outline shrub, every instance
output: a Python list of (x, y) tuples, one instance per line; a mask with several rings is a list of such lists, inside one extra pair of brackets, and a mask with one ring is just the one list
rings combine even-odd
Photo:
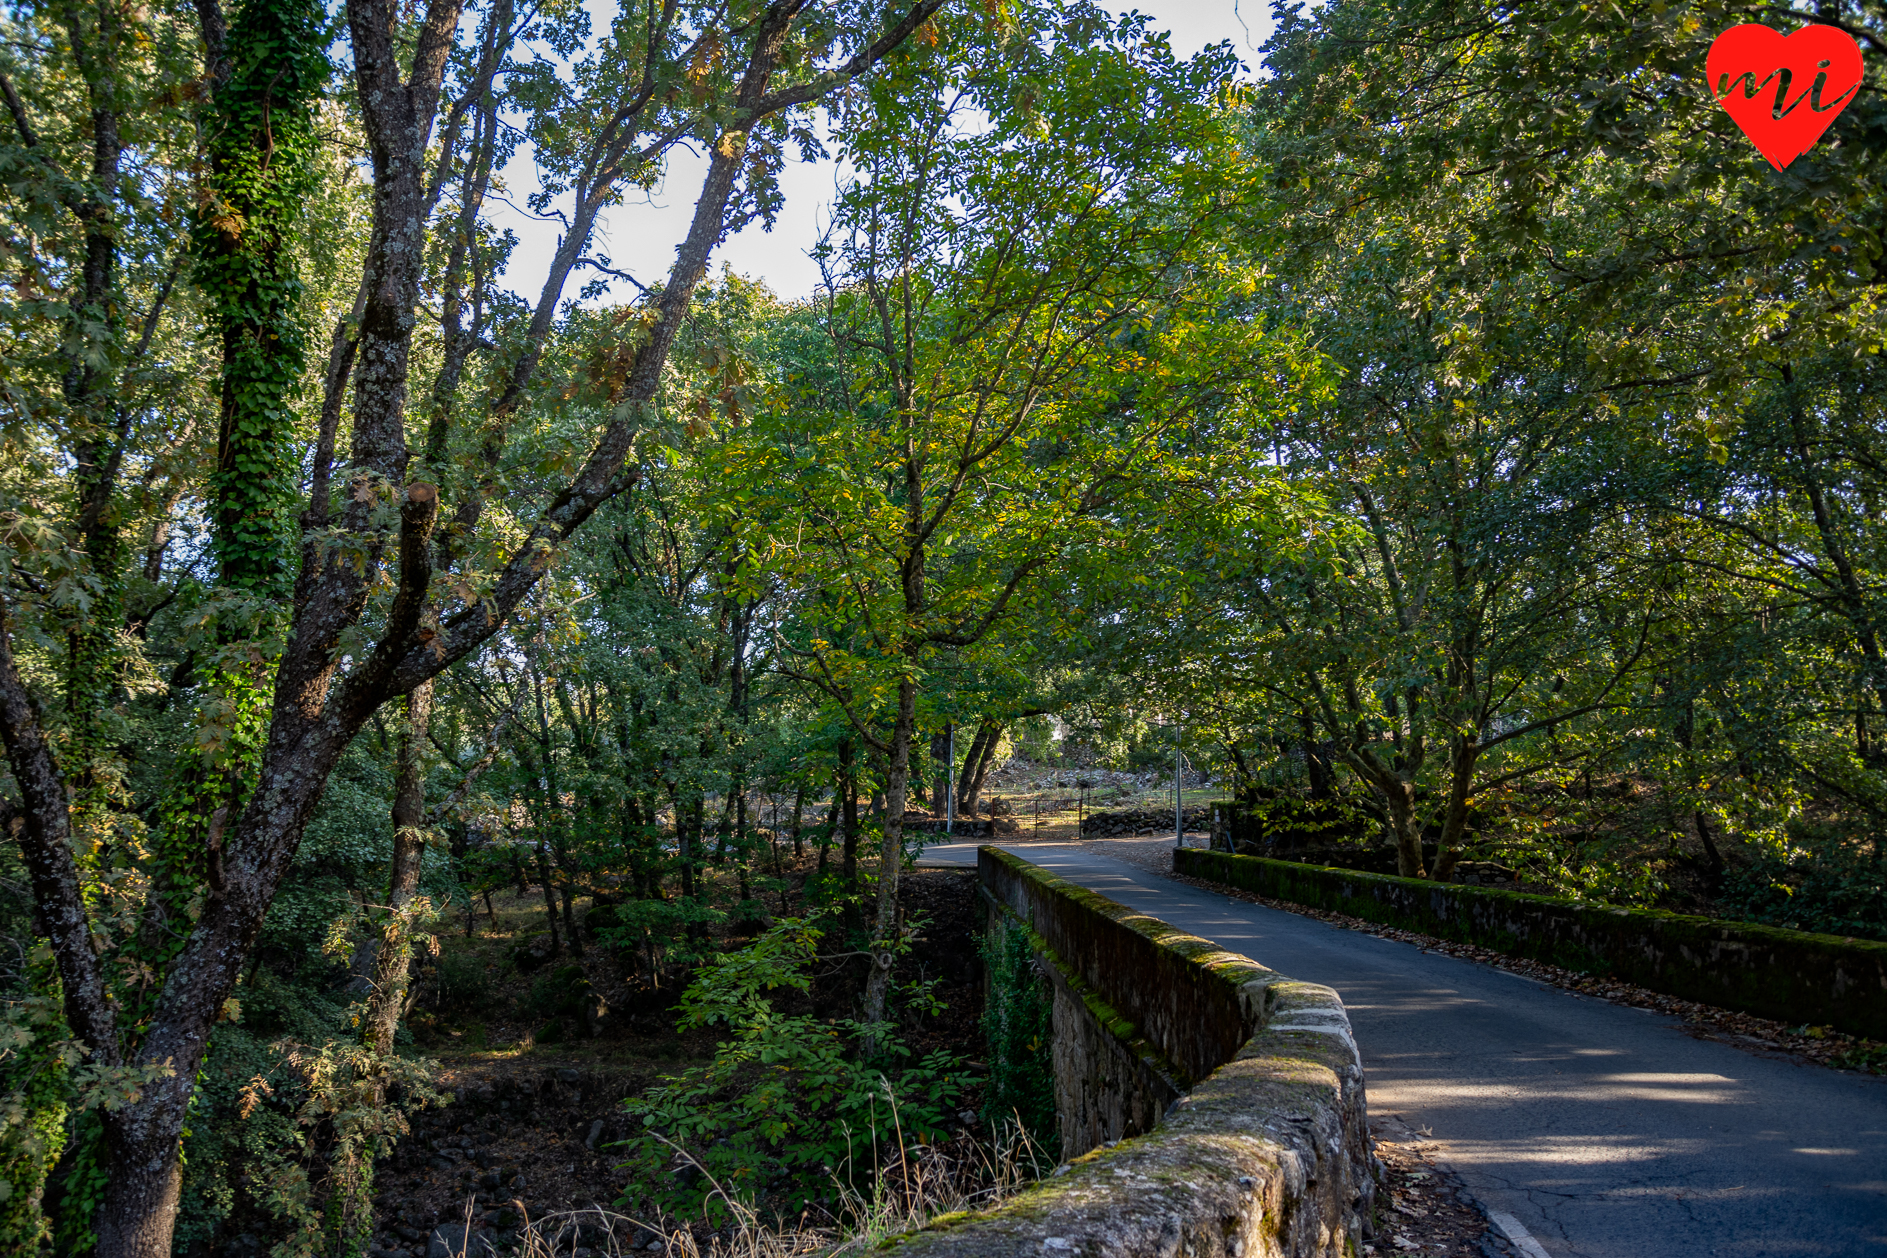
[[(831, 1194), (835, 1176), (843, 1186), (866, 1181), (887, 1162), (899, 1162), (905, 1146), (939, 1139), (962, 1097), (977, 1081), (959, 1059), (933, 1052), (914, 1064), (888, 1022), (872, 1029), (850, 1019), (829, 1021), (778, 1012), (766, 993), (782, 989), (807, 991), (824, 915), (778, 922), (751, 945), (705, 963), (682, 999), (683, 1026), (726, 1025), (732, 1032), (707, 1065), (667, 1079), (663, 1085), (625, 1103), (643, 1131), (626, 1141), (629, 1196), (668, 1214), (722, 1213), (726, 1208), (708, 1177), (735, 1199), (752, 1202), (769, 1190), (783, 1194), (795, 1210)], [(668, 1173), (679, 1147), (705, 1172)]]
[(487, 990), (484, 968), (476, 957), (446, 951), (439, 959), (435, 968), (435, 980), (440, 1008), (472, 1008)]
[(1726, 872), (1718, 903), (1720, 913), (1755, 922), (1842, 936), (1887, 940), (1887, 866), (1862, 849), (1862, 843), (1836, 826), (1801, 822), (1790, 825), (1791, 846), (1784, 852), (1761, 851), (1748, 866)]

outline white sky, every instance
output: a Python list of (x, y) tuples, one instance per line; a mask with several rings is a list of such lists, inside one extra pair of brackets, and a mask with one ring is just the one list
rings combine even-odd
[[(757, 222), (717, 248), (711, 267), (718, 274), (723, 263), (745, 276), (761, 279), (784, 298), (809, 295), (819, 283), (819, 271), (807, 255), (825, 222), (841, 172), (830, 161), (813, 164), (792, 163), (781, 174), (785, 202), (771, 233)], [(665, 183), (648, 202), (621, 206), (605, 215), (589, 253), (610, 257), (614, 266), (647, 283), (665, 276), (686, 229), (706, 166), (705, 159), (678, 149), (671, 159)], [(1257, 52), (1270, 33), (1270, 0), (1141, 0), (1109, 7), (1120, 13), (1135, 9), (1152, 17), (1155, 25), (1171, 32), (1175, 54), (1188, 57), (1209, 44), (1229, 40), (1249, 68), (1258, 66)], [(536, 301), (548, 262), (556, 246), (560, 223), (535, 220), (493, 205), (495, 221), (512, 228), (520, 238), (506, 273), (506, 282), (529, 301)], [(508, 172), (514, 203), (522, 206), (527, 189), (534, 185), (527, 154), (521, 154)], [(596, 272), (583, 268), (573, 276), (564, 296), (571, 298)], [(634, 294), (618, 280), (610, 301), (625, 301)]]

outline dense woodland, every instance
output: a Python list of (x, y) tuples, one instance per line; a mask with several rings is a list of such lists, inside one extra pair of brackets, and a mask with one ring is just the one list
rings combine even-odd
[[(1037, 1043), (1040, 1013), (1003, 977), (1027, 966), (993, 944), (990, 1012), (912, 960), (947, 908), (917, 906), (907, 864), (947, 805), (978, 817), (1005, 765), (1092, 775), (1190, 763), (1220, 794), (1432, 879), (1475, 861), (1547, 892), (1887, 940), (1887, 310), (1884, 305), (1887, 8), (1872, 0), (1807, 5), (1339, 0), (1281, 7), (1259, 66), (1222, 47), (1180, 59), (1153, 23), (1074, 0), (656, 0), (614, 7), (565, 1), (17, 0), (0, 22), (0, 727), (7, 753), (0, 860), (0, 1247), (72, 1255), (390, 1253), (388, 1174), (410, 1125), (442, 1112), (438, 1059), (603, 1035), (605, 963), (623, 1036), (654, 1019), (681, 1065), (626, 1099), (630, 1133), (606, 1151), (624, 1204), (683, 1213), (730, 1206), (674, 1157), (686, 1143), (737, 1199), (842, 1217), (913, 1141), (1044, 1138)], [(1778, 172), (1715, 104), (1701, 70), (1711, 38), (1736, 21), (1839, 24), (1862, 43), (1868, 78), (1817, 148)], [(778, 293), (715, 264), (728, 233), (774, 220), (788, 163), (842, 157), (815, 293)], [(598, 235), (609, 210), (663, 187), (678, 151), (706, 158), (687, 237), (671, 258)], [(507, 982), (524, 993), (506, 1046), (448, 1038)], [(546, 272), (515, 264), (520, 221), (557, 242)], [(831, 1172), (865, 1131), (867, 1175)]]

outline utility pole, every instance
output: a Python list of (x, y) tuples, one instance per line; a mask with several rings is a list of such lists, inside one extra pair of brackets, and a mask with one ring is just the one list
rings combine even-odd
[(1175, 769), (1174, 792), (1175, 820), (1175, 848), (1183, 847), (1183, 799), (1181, 790), (1183, 758), (1180, 745), (1181, 733), (1180, 724), (1176, 718), (1174, 737), (1175, 747), (1174, 765)]
[(946, 727), (947, 750), (946, 755), (946, 835), (952, 835), (954, 822), (954, 795), (955, 773), (954, 748), (954, 723), (948, 723)]

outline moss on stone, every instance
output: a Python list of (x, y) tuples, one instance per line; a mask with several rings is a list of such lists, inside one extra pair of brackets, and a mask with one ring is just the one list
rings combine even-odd
[(1491, 888), (1474, 887), (1186, 848), (1175, 855), (1176, 867), (1182, 872), (1292, 902), (1332, 910), (1386, 925), (1469, 943), (1595, 975), (1613, 976), (1668, 994), (1792, 1022), (1823, 1024), (1868, 1037), (1887, 1037), (1887, 944), (1649, 909), (1635, 909)]
[[(1242, 1235), (1249, 1258), (1290, 1253), (1332, 1258), (1354, 1253), (1373, 1187), (1362, 1095), (1362, 1074), (1340, 1001), (1329, 988), (1288, 980), (1251, 960), (1054, 876), (998, 848), (983, 851), (983, 889), (996, 921), (1014, 921), (1057, 982), (1057, 1024), (1067, 1010), (1083, 1024), (1070, 1044), (1113, 1060), (1109, 1040), (1159, 1078), (1181, 1083), (1187, 1078), (1154, 1041), (1154, 1034), (1171, 1037), (1202, 1066), (1196, 1086), (1152, 1131), (1074, 1156), (1062, 1171), (989, 1212), (949, 1215), (923, 1230), (887, 1241), (903, 1253), (981, 1258), (1040, 1252), (1046, 1242), (1097, 1258), (1177, 1252), (1215, 1252)], [(1308, 1015), (1331, 1030), (1265, 1029), (1266, 1019)], [(1060, 956), (1056, 940), (1078, 955)]]

